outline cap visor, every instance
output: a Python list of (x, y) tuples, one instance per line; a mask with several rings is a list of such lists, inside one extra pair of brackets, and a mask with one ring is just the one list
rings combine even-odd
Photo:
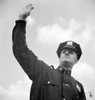
[(72, 50), (77, 51), (75, 47), (70, 45), (67, 45), (62, 48), (64, 49), (74, 49)]

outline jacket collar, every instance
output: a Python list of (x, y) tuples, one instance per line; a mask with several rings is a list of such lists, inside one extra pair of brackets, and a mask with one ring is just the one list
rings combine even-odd
[(66, 69), (61, 66), (58, 66), (57, 70), (63, 74), (66, 75), (71, 76), (71, 71)]

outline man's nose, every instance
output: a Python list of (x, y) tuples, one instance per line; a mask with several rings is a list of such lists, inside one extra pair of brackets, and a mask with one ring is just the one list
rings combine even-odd
[(65, 55), (69, 55), (69, 52), (67, 51), (66, 50)]

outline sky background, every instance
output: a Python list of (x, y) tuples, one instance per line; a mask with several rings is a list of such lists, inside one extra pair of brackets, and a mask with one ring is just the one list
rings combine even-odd
[[(26, 28), (27, 32), (26, 37), (27, 35), (27, 42), (28, 46), (38, 57), (40, 59), (47, 63), (49, 65), (54, 65), (55, 69), (59, 64), (58, 59), (56, 52), (58, 46), (60, 42), (63, 42), (67, 40), (72, 40), (79, 43), (81, 46), (83, 53), (81, 58), (78, 63), (74, 66), (72, 73), (73, 76), (79, 81), (83, 84), (86, 93), (87, 99), (88, 100), (95, 100), (95, 59), (94, 61), (95, 53), (95, 0), (0, 0), (0, 100), (29, 100), (30, 87), (32, 82), (27, 76), (18, 63), (14, 57), (12, 51), (12, 30), (14, 26), (19, 14), (26, 5), (32, 3), (35, 9), (31, 12), (31, 16), (27, 19), (27, 26)], [(89, 96), (89, 91), (91, 91), (93, 96), (91, 99)]]

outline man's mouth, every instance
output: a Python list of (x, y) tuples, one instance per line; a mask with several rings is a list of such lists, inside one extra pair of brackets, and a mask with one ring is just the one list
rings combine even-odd
[(70, 57), (68, 56), (63, 57), (66, 59), (70, 59)]
[(64, 58), (71, 58), (69, 56), (65, 56)]

